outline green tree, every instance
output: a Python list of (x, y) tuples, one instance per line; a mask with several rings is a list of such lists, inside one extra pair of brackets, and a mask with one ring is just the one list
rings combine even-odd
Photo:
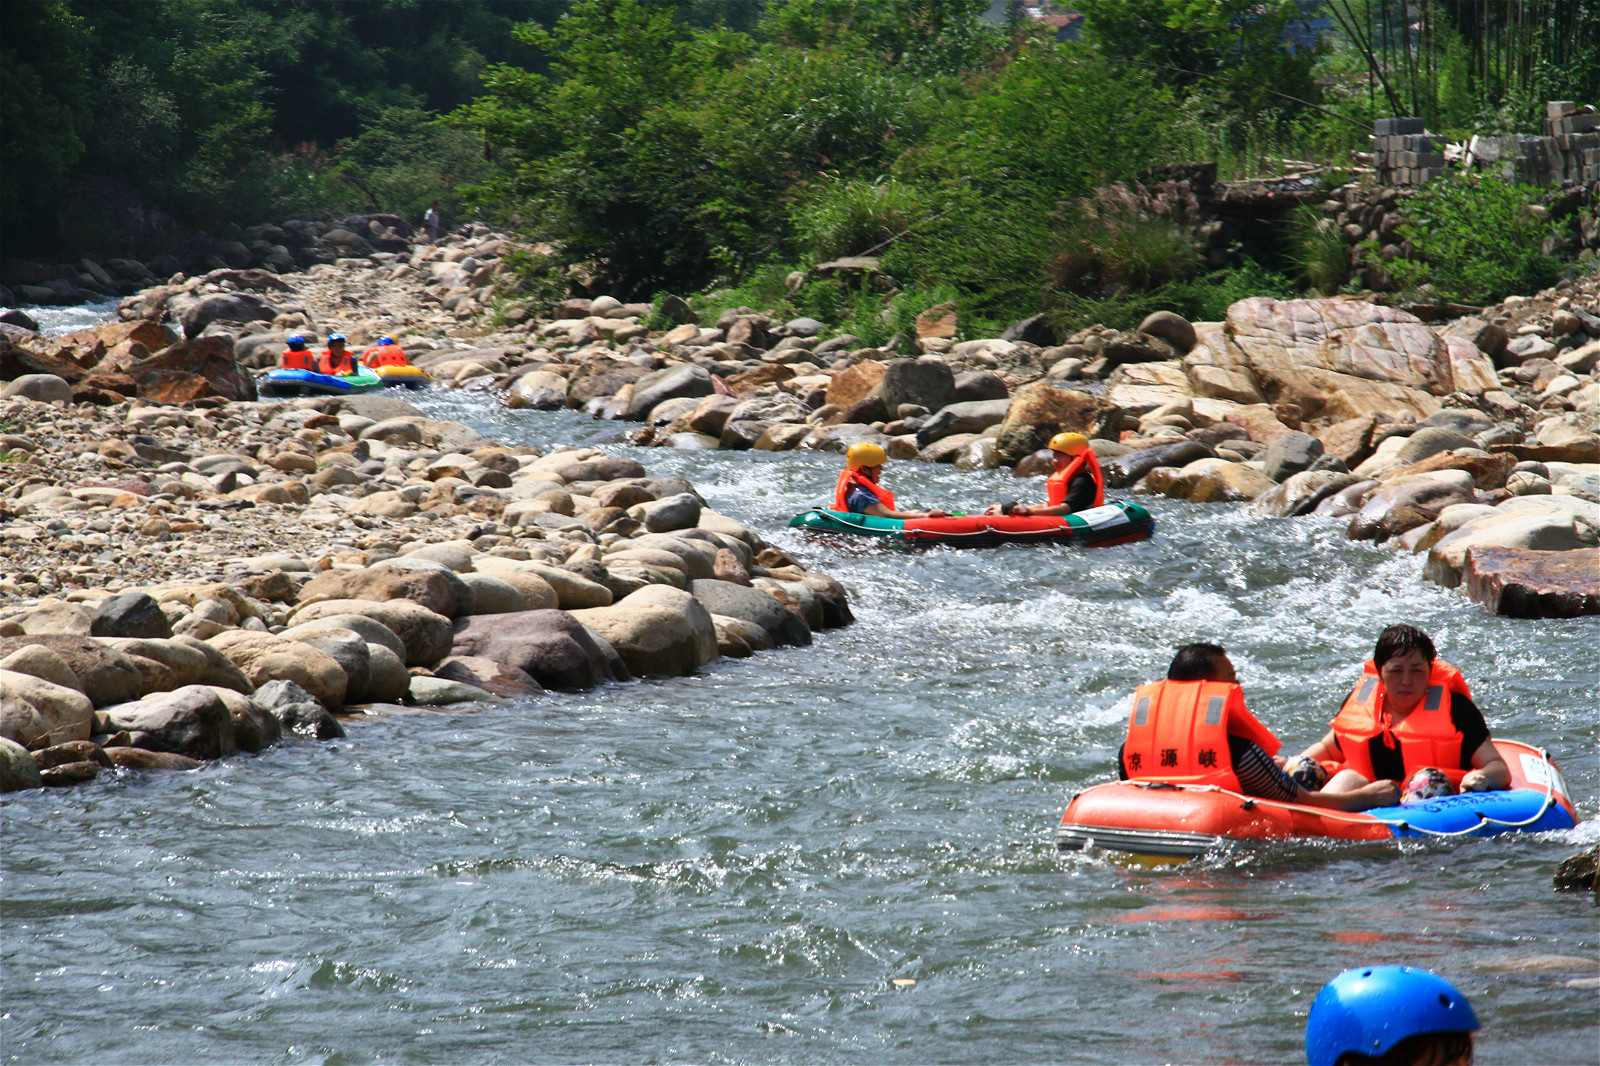
[(54, 193), (85, 152), (83, 135), (89, 126), (92, 90), (88, 66), (89, 32), (82, 19), (74, 15), (66, 0), (13, 0), (4, 6), (5, 32), (0, 37), (0, 156), (6, 161), (0, 169), (0, 236), (11, 246), (30, 244), (40, 228), (38, 213), (47, 208)]

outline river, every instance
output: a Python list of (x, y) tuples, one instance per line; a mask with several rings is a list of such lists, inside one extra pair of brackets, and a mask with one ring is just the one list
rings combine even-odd
[[(799, 648), (714, 664), (697, 676), (352, 722), (343, 741), (293, 742), (186, 774), (138, 776), (0, 799), (4, 836), (4, 1059), (13, 1062), (1299, 1062), (1306, 1012), (1319, 986), (1347, 965), (1405, 961), (1442, 971), (1471, 998), (1483, 1023), (1478, 1063), (1600, 1062), (1600, 1016), (1593, 986), (1600, 936), (1592, 897), (1551, 891), (1554, 863), (1600, 836), (1595, 653), (1600, 620), (1508, 621), (1420, 579), (1420, 560), (1347, 540), (1323, 520), (1256, 520), (1234, 506), (1148, 501), (1159, 523), (1152, 541), (1097, 550), (1039, 546), (914, 553), (809, 542), (783, 523), (831, 493), (837, 455), (671, 451), (631, 452), (654, 472), (689, 476), (713, 505), (848, 585), (859, 622)], [(1280, 844), (1152, 870), (1052, 849), (1051, 831), (1073, 791), (1110, 776), (1133, 685), (1162, 675), (1174, 646), (1198, 639), (1227, 644), (1254, 712), (1295, 750), (1319, 736), (1379, 630), (1395, 620), (1420, 624), (1467, 676), (1496, 733), (1551, 747), (1587, 820), (1568, 833), (1445, 844)], [(483, 394), (446, 393), (419, 401), (432, 415), (468, 421), (502, 442), (585, 443), (623, 451), (623, 425), (563, 414), (500, 411)], [(1006, 474), (895, 462), (888, 471), (901, 500), (970, 505), (1018, 492)]]

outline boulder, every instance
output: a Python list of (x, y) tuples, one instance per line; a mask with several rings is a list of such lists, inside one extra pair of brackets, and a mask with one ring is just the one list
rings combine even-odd
[(543, 691), (543, 687), (529, 674), (520, 668), (482, 656), (449, 656), (434, 669), (434, 677), (473, 686), (497, 696), (508, 698), (533, 695)]
[[(508, 568), (478, 571), (510, 586), (520, 594), (523, 604), (521, 610), (553, 609), (559, 607), (559, 597), (549, 581), (535, 573)], [(493, 613), (479, 611), (476, 613)]]
[(608, 605), (613, 601), (613, 594), (606, 586), (563, 568), (530, 561), (519, 561), (512, 567), (501, 568), (493, 567), (487, 571), (499, 576), (509, 569), (530, 573), (544, 581), (553, 591), (557, 599), (557, 605), (562, 611)]
[(157, 601), (148, 594), (136, 591), (121, 594), (102, 601), (92, 617), (90, 633), (97, 637), (162, 638), (172, 637), (171, 624)]
[(8, 656), (26, 645), (41, 645), (58, 655), (81, 683), (81, 690), (98, 707), (135, 700), (143, 694), (141, 674), (135, 666), (125, 655), (93, 638), (64, 635), (0, 637), (0, 657)]
[(241, 323), (273, 320), (280, 313), (278, 308), (255, 294), (248, 292), (232, 292), (207, 295), (186, 307), (181, 313), (180, 320), (186, 338), (197, 338), (211, 323), (219, 321)]
[(286, 639), (299, 640), (302, 635), (325, 629), (338, 629), (355, 633), (365, 642), (379, 644), (388, 648), (402, 658), (405, 654), (405, 645), (397, 635), (386, 626), (372, 618), (357, 614), (327, 615), (314, 620), (302, 621), (300, 616), (295, 620), (300, 623), (278, 634)]
[(1358, 479), (1352, 474), (1323, 470), (1307, 471), (1293, 474), (1257, 497), (1250, 508), (1250, 513), (1257, 516), (1291, 517), (1309, 514), (1325, 499), (1356, 483)]
[(0, 736), (29, 748), (44, 747), (68, 741), (87, 739), (92, 731), (94, 709), (91, 700), (79, 691), (31, 675), (0, 669)]
[(1352, 469), (1370, 457), (1373, 451), (1373, 437), (1378, 421), (1377, 415), (1369, 413), (1333, 424), (1320, 431), (1318, 435), (1323, 445), (1325, 454), (1338, 459)]
[(170, 691), (187, 685), (201, 683), (207, 672), (209, 658), (205, 653), (189, 643), (173, 639), (108, 638), (108, 644), (129, 658), (141, 672), (144, 692)]
[(875, 391), (891, 414), (904, 404), (916, 405), (935, 412), (953, 401), (955, 388), (954, 375), (948, 364), (939, 358), (900, 359), (888, 363)]
[(1416, 316), (1396, 308), (1359, 301), (1320, 299), (1277, 300), (1271, 297), (1251, 297), (1229, 306), (1226, 331), (1258, 378), (1265, 373), (1279, 378), (1310, 370), (1335, 375), (1335, 380), (1351, 379), (1392, 384), (1440, 397), (1454, 390), (1448, 353), (1442, 340)]
[[(352, 613), (375, 620), (396, 636), (404, 647), (404, 658), (407, 666), (426, 666), (438, 661), (450, 652), (452, 639), (450, 619), (407, 600), (376, 601), (352, 599), (323, 601), (298, 607), (291, 619), (296, 626)], [(370, 642), (382, 643), (363, 633)]]
[(25, 612), (20, 618), (14, 620), (27, 635), (62, 635), (89, 636), (92, 628), (92, 619), (89, 613), (77, 603), (55, 598), (47, 598)]
[(435, 676), (422, 675), (413, 678), (408, 698), (412, 704), (419, 706), (447, 706), (464, 703), (479, 702), (497, 703), (503, 702), (502, 698), (476, 686)]
[(882, 380), (887, 368), (885, 363), (874, 360), (865, 360), (851, 366), (833, 377), (826, 391), (825, 403), (843, 410), (848, 410), (869, 395), (874, 394)]
[(1055, 434), (1064, 431), (1080, 432), (1090, 437), (1114, 435), (1122, 419), (1122, 411), (1105, 400), (1082, 392), (1063, 389), (1042, 380), (1022, 386), (1013, 395), (996, 441), (999, 454), (1003, 462), (1013, 463), (1045, 445)]
[(1312, 435), (1291, 431), (1280, 436), (1267, 447), (1263, 460), (1264, 472), (1272, 482), (1282, 482), (1292, 475), (1308, 470), (1324, 453), (1322, 442)]
[(991, 426), (1004, 422), (1010, 407), (1009, 399), (997, 399), (952, 403), (934, 412), (917, 431), (918, 448), (924, 448), (936, 441), (955, 434), (980, 434)]
[(632, 421), (642, 421), (656, 405), (667, 399), (683, 397), (700, 397), (711, 395), (715, 390), (710, 372), (701, 367), (692, 365), (676, 366), (645, 375), (636, 381), (624, 417)]
[(214, 687), (210, 688), (227, 708), (231, 720), (235, 742), (239, 750), (253, 753), (262, 751), (281, 740), (281, 722), (252, 697), (231, 689)]
[(1133, 484), (1157, 467), (1181, 467), (1200, 459), (1215, 457), (1215, 452), (1209, 445), (1197, 440), (1185, 440), (1169, 444), (1157, 445), (1135, 451), (1111, 461), (1102, 468), (1107, 487), (1122, 487)]
[(224, 335), (206, 335), (175, 344), (155, 355), (131, 364), (125, 372), (134, 382), (140, 397), (163, 403), (182, 403), (209, 397), (218, 397), (234, 401), (254, 401), (257, 397), (254, 377), (237, 363), (233, 354), (231, 337)]
[(1147, 316), (1139, 325), (1138, 332), (1165, 339), (1175, 347), (1179, 353), (1186, 353), (1195, 346), (1197, 340), (1195, 327), (1186, 319), (1170, 311), (1156, 311)]
[(369, 668), (368, 699), (374, 703), (395, 703), (401, 701), (408, 692), (411, 678), (403, 657), (385, 644), (367, 643)]
[(280, 729), (321, 740), (346, 736), (344, 728), (326, 707), (307, 691), (291, 680), (278, 680), (263, 685), (256, 695), (257, 703), (279, 721)]
[(314, 696), (318, 701), (331, 710), (343, 706), (350, 680), (336, 660), (308, 644), (267, 633), (244, 630), (231, 630), (214, 636), (207, 642), (224, 654), (257, 689), (258, 699), (261, 686), (275, 680), (292, 680)]
[(702, 505), (698, 497), (688, 493), (674, 495), (648, 505), (644, 519), (645, 528), (652, 533), (666, 533), (678, 530), (694, 528), (700, 520)]
[(572, 615), (595, 630), (616, 650), (630, 671), (637, 675), (687, 675), (717, 657), (716, 630), (708, 612), (689, 592), (666, 585), (649, 585), (614, 606), (576, 611)]
[(437, 614), (454, 617), (459, 612), (461, 580), (444, 569), (372, 566), (360, 569), (323, 571), (299, 590), (298, 601), (302, 606), (337, 600), (391, 601), (404, 599)]
[(955, 390), (953, 403), (969, 403), (996, 400), (1005, 400), (1009, 398), (1010, 390), (1005, 381), (999, 375), (986, 371), (968, 371), (955, 375)]
[[(334, 661), (345, 674), (347, 685), (342, 703), (355, 704), (366, 702), (370, 697), (370, 654), (365, 639), (353, 631), (339, 627), (306, 625), (297, 627), (297, 635), (292, 639), (316, 649)], [(331, 710), (339, 705), (330, 705)]]
[(1252, 500), (1272, 488), (1273, 484), (1265, 475), (1251, 467), (1219, 458), (1202, 458), (1186, 465), (1179, 470), (1165, 489), (1166, 495), (1178, 498), (1184, 498), (1197, 503)]
[(744, 585), (718, 580), (696, 580), (689, 583), (687, 591), (711, 614), (737, 618), (762, 627), (775, 645), (807, 646), (813, 641), (811, 631), (802, 618), (768, 593)]
[(248, 695), (253, 693), (255, 686), (216, 648), (193, 636), (187, 635), (178, 635), (163, 643), (180, 644), (202, 655), (205, 660), (205, 666), (193, 683), (236, 691)]
[(120, 768), (134, 770), (188, 771), (199, 769), (204, 763), (188, 756), (169, 752), (153, 751), (136, 747), (113, 747), (105, 749), (105, 753), (112, 764)]
[(1529, 511), (1484, 518), (1466, 525), (1441, 539), (1430, 551), (1424, 569), (1424, 576), (1446, 587), (1453, 588), (1460, 585), (1468, 551), (1494, 548), (1541, 552), (1562, 552), (1596, 546), (1597, 539), (1594, 529), (1563, 513), (1542, 511)]
[(519, 669), (545, 688), (569, 691), (585, 690), (612, 678), (606, 655), (574, 614), (561, 610), (540, 610), (506, 614), (474, 616), (455, 623), (451, 656), (468, 658), (481, 657)]
[(67, 380), (54, 374), (36, 373), (26, 374), (9, 381), (0, 392), (0, 399), (22, 398), (44, 403), (69, 404), (73, 401), (73, 386)]
[(1118, 366), (1106, 380), (1105, 399), (1136, 418), (1154, 412), (1157, 408), (1176, 403), (1187, 403), (1189, 398), (1188, 380), (1181, 363), (1174, 361), (1160, 361)]
[(1468, 597), (1487, 606), (1495, 614), (1520, 618), (1574, 617), (1600, 614), (1600, 548), (1582, 548), (1556, 552), (1484, 547), (1467, 550), (1463, 572)]
[(42, 782), (39, 767), (31, 754), (22, 745), (0, 735), (0, 794), (42, 787)]
[(504, 404), (508, 409), (559, 410), (566, 407), (568, 381), (564, 376), (546, 371), (533, 371), (519, 377), (508, 392)]
[(1476, 448), (1476, 442), (1450, 429), (1437, 426), (1427, 426), (1411, 434), (1395, 454), (1395, 458), (1406, 464), (1413, 464), (1441, 452), (1462, 448)]
[(203, 759), (223, 758), (237, 751), (232, 718), (227, 706), (215, 690), (203, 685), (190, 685), (171, 692), (157, 693), (138, 701), (107, 707), (96, 714), (97, 729), (102, 733), (128, 732), (133, 746), (156, 751), (177, 753)]
[(65, 660), (55, 652), (41, 645), (31, 644), (20, 648), (0, 660), (0, 670), (24, 673), (81, 692), (83, 691), (82, 684)]
[(1383, 540), (1434, 520), (1443, 509), (1449, 506), (1475, 502), (1474, 496), (1456, 481), (1426, 478), (1419, 481), (1387, 484), (1373, 491), (1352, 520), (1348, 530), (1349, 539), (1362, 540), (1370, 539)]
[[(485, 614), (508, 613), (555, 606), (554, 602), (531, 602), (518, 587), (500, 578), (487, 573), (472, 572), (459, 574), (460, 579), (472, 590), (472, 614)], [(536, 578), (544, 588), (548, 588), (548, 583)]]

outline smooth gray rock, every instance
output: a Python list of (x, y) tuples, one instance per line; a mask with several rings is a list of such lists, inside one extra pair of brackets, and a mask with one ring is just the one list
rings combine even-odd
[(1414, 464), (1435, 454), (1460, 448), (1477, 448), (1476, 441), (1453, 430), (1438, 426), (1427, 426), (1412, 433), (1405, 444), (1395, 454), (1397, 459), (1407, 464)]
[(955, 387), (954, 375), (948, 364), (938, 358), (895, 359), (888, 363), (882, 379), (873, 391), (880, 397), (889, 412), (895, 412), (901, 404), (916, 404), (934, 412), (954, 401)]
[(1122, 487), (1133, 483), (1158, 466), (1181, 467), (1199, 459), (1215, 457), (1216, 453), (1209, 445), (1197, 440), (1185, 440), (1171, 444), (1157, 445), (1132, 452), (1105, 464), (1103, 470), (1106, 486), (1111, 487)]
[(1009, 390), (1004, 380), (994, 373), (987, 371), (966, 371), (955, 376), (955, 395), (952, 403), (963, 403), (990, 400), (1001, 400), (1009, 398)]
[(64, 379), (54, 374), (26, 374), (13, 379), (0, 392), (0, 399), (23, 398), (40, 402), (66, 404), (72, 402), (72, 386)]
[(171, 752), (204, 759), (223, 758), (237, 751), (231, 714), (223, 700), (212, 688), (202, 685), (188, 685), (173, 691), (153, 694), (141, 700), (108, 707), (96, 713), (96, 732), (108, 734), (126, 730), (130, 735), (133, 746), (156, 751)]
[(699, 522), (702, 509), (701, 501), (691, 494), (681, 493), (660, 500), (649, 506), (644, 519), (645, 528), (652, 533), (663, 533), (694, 528)]
[(110, 637), (156, 639), (164, 639), (173, 636), (169, 620), (156, 600), (148, 594), (134, 591), (114, 596), (100, 604), (91, 619), (91, 634), (96, 637)]
[(444, 706), (473, 702), (501, 703), (506, 702), (503, 698), (473, 685), (434, 676), (419, 676), (412, 679), (409, 697), (411, 703), (418, 706)]
[(774, 643), (781, 645), (806, 646), (812, 642), (812, 634), (805, 621), (767, 592), (751, 587), (713, 579), (701, 579), (689, 582), (687, 591), (711, 614), (728, 616), (758, 625), (769, 634)]
[(565, 610), (549, 609), (505, 614), (473, 616), (456, 621), (451, 655), (485, 657), (523, 670), (546, 688), (571, 691), (588, 689), (611, 678), (606, 654), (597, 646), (584, 625)]
[(39, 767), (31, 754), (21, 745), (0, 736), (0, 793), (19, 791), (43, 787)]
[(700, 366), (686, 365), (648, 374), (637, 381), (624, 417), (631, 421), (642, 421), (656, 405), (667, 399), (683, 397), (700, 397), (712, 394), (715, 390), (710, 372)]
[(917, 443), (920, 448), (924, 448), (938, 440), (960, 433), (980, 433), (992, 426), (1000, 424), (1005, 420), (1010, 404), (1009, 399), (996, 399), (951, 403), (932, 414), (917, 432)]
[(1264, 473), (1275, 482), (1282, 482), (1292, 475), (1308, 470), (1324, 453), (1324, 446), (1318, 438), (1306, 433), (1291, 431), (1280, 436), (1269, 445), (1263, 457)]

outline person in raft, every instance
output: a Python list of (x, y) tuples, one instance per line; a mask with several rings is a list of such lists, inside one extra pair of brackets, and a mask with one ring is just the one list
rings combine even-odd
[(879, 485), (882, 469), (887, 460), (886, 451), (877, 444), (863, 441), (851, 445), (846, 453), (846, 467), (841, 473), (837, 482), (833, 510), (843, 512), (847, 511), (874, 517), (901, 519), (947, 517), (947, 512), (940, 510), (918, 511), (902, 511), (896, 509), (894, 495)]
[(1491, 741), (1489, 731), (1461, 673), (1438, 657), (1429, 635), (1410, 625), (1393, 625), (1382, 631), (1357, 683), (1332, 722), (1328, 734), (1285, 766), (1303, 784), (1316, 785), (1331, 763), (1336, 770), (1321, 788), (1321, 794), (1351, 792), (1379, 780), (1405, 782), (1404, 799), (1417, 801), (1457, 792), (1497, 790), (1510, 786), (1510, 771)]
[(355, 374), (354, 354), (346, 349), (346, 338), (340, 333), (331, 333), (328, 338), (328, 347), (320, 354), (318, 370), (322, 374), (335, 376)]
[(1322, 988), (1312, 1003), (1306, 1026), (1305, 1043), (1308, 1066), (1471, 1066), (1473, 1059), (1473, 1032), (1482, 1027), (1470, 1003), (1450, 982), (1427, 970), (1399, 965), (1383, 965), (1345, 970)]
[(1315, 792), (1306, 790), (1286, 774), (1272, 758), (1281, 746), (1276, 736), (1247, 710), (1233, 665), (1221, 645), (1196, 642), (1179, 649), (1171, 664), (1165, 681), (1142, 685), (1135, 691), (1126, 741), (1118, 753), (1118, 779), (1197, 785), (1210, 785), (1270, 800), (1347, 811), (1394, 804), (1398, 793), (1393, 783), (1386, 780), (1345, 792)]
[(1104, 505), (1104, 475), (1085, 435), (1073, 432), (1060, 432), (1050, 440), (1048, 446), (1053, 454), (1053, 471), (1047, 481), (1047, 501), (1045, 505), (1013, 504), (994, 504), (984, 512), (990, 515), (1002, 514), (1021, 517), (1064, 515)]
[(281, 369), (317, 372), (316, 355), (307, 349), (305, 336), (298, 334), (286, 337), (286, 350), (280, 354)]
[(388, 366), (405, 366), (410, 364), (402, 349), (393, 337), (385, 335), (379, 338), (378, 345), (368, 349), (362, 355), (361, 362), (369, 368), (376, 369)]

